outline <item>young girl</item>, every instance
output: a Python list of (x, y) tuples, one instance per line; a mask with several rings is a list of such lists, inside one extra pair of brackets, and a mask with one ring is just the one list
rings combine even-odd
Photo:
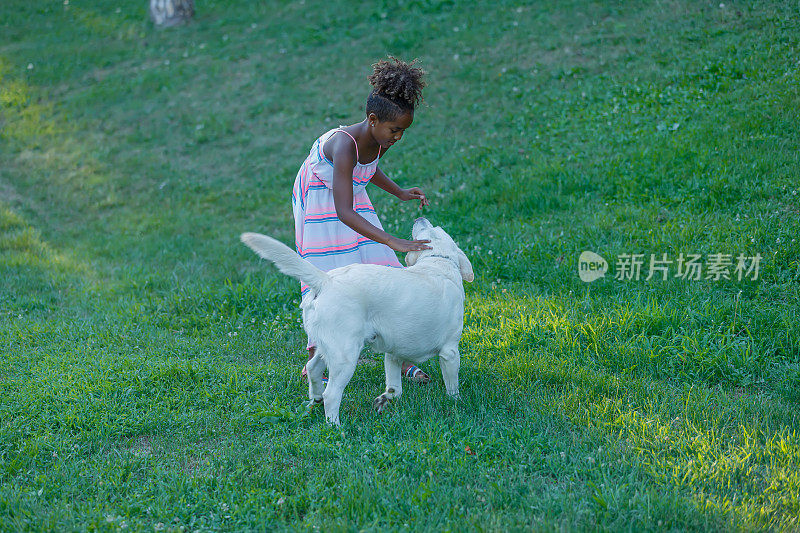
[[(423, 70), (391, 57), (373, 65), (374, 70), (369, 80), (373, 88), (366, 101), (366, 118), (358, 123), (329, 130), (316, 140), (298, 173), (293, 188), (292, 203), (295, 222), (296, 248), (299, 255), (324, 271), (356, 263), (376, 264), (402, 268), (394, 253), (427, 249), (426, 240), (407, 240), (395, 237), (384, 231), (366, 192), (366, 185), (371, 182), (402, 200), (420, 200), (420, 207), (430, 204), (420, 188), (402, 189), (378, 168), (378, 162), (411, 125), (415, 107), (422, 100)], [(403, 375), (417, 382), (428, 382), (431, 378), (418, 368), (408, 363), (403, 366)], [(309, 339), (309, 359), (313, 357), (315, 348)], [(310, 288), (301, 283), (301, 292), (304, 297)], [(306, 376), (306, 367), (301, 374)]]

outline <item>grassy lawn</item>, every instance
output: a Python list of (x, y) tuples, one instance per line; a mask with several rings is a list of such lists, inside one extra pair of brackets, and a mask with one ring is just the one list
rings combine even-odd
[[(0, 531), (217, 531), (280, 529), (453, 530), (800, 530), (800, 118), (800, 10), (794, 1), (513, 2), (426, 0), (247, 2), (199, 0), (193, 24), (160, 32), (146, 22), (146, 2), (3, 0), (0, 17)], [(313, 139), (333, 126), (361, 121), (372, 63), (388, 54), (421, 59), (429, 85), (413, 126), (380, 165), (401, 187), (422, 186), (432, 201), (422, 213), (453, 236), (473, 262), (476, 278), (467, 290), (461, 373), (462, 400), (447, 398), (435, 359), (425, 365), (434, 383), (412, 387), (380, 417), (370, 407), (384, 386), (381, 357), (370, 352), (344, 393), (341, 428), (326, 425), (323, 412), (304, 413), (305, 385), (299, 380), (306, 340), (300, 324), (298, 284), (260, 261), (237, 240), (242, 231), (259, 231), (292, 244), (291, 186)], [(688, 280), (680, 277), (615, 280), (616, 259), (626, 253), (676, 257), (680, 254), (762, 256), (758, 279)], [(419, 211), (372, 186), (369, 191), (387, 231), (406, 238)], [(587, 284), (578, 277), (578, 257), (586, 249), (602, 255), (611, 265), (606, 277)]]

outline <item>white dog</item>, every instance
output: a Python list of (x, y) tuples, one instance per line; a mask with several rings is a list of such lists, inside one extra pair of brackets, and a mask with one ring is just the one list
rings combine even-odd
[[(374, 407), (380, 412), (390, 400), (402, 395), (401, 366), (403, 361), (419, 364), (438, 354), (447, 394), (458, 397), (458, 375), (460, 360), (458, 346), (462, 332), (465, 295), (462, 280), (474, 281), (471, 263), (447, 233), (424, 218), (417, 218), (412, 229), (413, 239), (429, 239), (431, 249), (406, 254), (406, 269), (368, 264), (354, 264), (324, 272), (302, 258), (287, 246), (269, 237), (254, 233), (243, 233), (240, 239), (260, 256), (273, 262), (283, 272), (309, 285), (311, 289), (301, 301), (304, 327), (309, 338), (317, 347), (315, 355), (307, 364), (310, 399), (317, 403), (323, 402), (328, 422), (339, 424), (339, 411), (343, 390), (353, 376), (359, 355), (366, 341), (374, 350), (385, 353), (386, 391), (374, 401)], [(326, 388), (322, 381), (325, 365), (330, 373)]]

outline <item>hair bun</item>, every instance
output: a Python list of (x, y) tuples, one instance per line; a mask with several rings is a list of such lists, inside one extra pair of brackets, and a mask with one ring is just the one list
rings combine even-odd
[(422, 93), (425, 83), (421, 78), (425, 73), (421, 68), (413, 66), (417, 59), (407, 63), (389, 55), (389, 60), (381, 60), (373, 65), (373, 74), (368, 77), (375, 93), (388, 98), (403, 107), (415, 108), (419, 102), (423, 101)]

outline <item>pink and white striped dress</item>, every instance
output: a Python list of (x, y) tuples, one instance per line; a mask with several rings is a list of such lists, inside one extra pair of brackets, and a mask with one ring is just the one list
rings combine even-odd
[[(299, 255), (324, 271), (356, 263), (374, 264), (402, 268), (393, 250), (386, 245), (378, 243), (359, 234), (339, 220), (336, 214), (332, 187), (333, 179), (333, 163), (324, 156), (323, 145), (334, 134), (340, 131), (355, 139), (340, 127), (330, 130), (317, 139), (312, 146), (309, 154), (300, 168), (293, 187), (292, 202), (295, 223), (296, 249)], [(383, 229), (366, 191), (366, 186), (375, 174), (380, 156), (380, 146), (378, 155), (374, 161), (364, 164), (358, 162), (358, 149), (356, 145), (356, 165), (353, 170), (353, 209), (377, 228)], [(301, 283), (301, 292), (304, 297), (309, 289), (307, 285)]]

